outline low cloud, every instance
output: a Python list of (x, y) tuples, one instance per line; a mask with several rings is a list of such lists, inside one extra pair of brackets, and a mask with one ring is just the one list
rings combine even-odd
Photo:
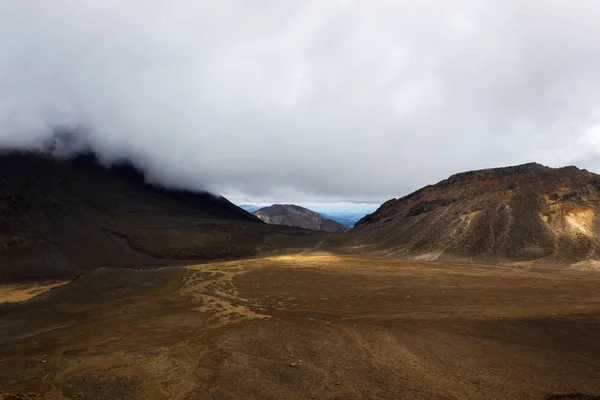
[(464, 0), (434, 1), (297, 1), (289, 2), (259, 1), (107, 1), (34, 0), (5, 2), (0, 7), (0, 146), (7, 148), (40, 148), (59, 128), (81, 132), (83, 143), (109, 161), (128, 157), (147, 170), (151, 178), (164, 184), (206, 190), (255, 201), (383, 201), (463, 170), (537, 161), (553, 166), (575, 163), (594, 171), (600, 171), (600, 30), (600, 1), (584, 0), (578, 2), (518, 0), (477, 2)]

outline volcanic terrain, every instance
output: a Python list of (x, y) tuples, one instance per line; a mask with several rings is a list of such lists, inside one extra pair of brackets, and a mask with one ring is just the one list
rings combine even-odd
[[(105, 170), (91, 155), (61, 161), (35, 154), (11, 154), (0, 159), (2, 170), (0, 212), (0, 400), (96, 400), (229, 399), (600, 400), (600, 275), (593, 271), (536, 268), (531, 264), (515, 264), (512, 260), (570, 261), (595, 257), (595, 180), (598, 176), (572, 168), (556, 170), (534, 165), (461, 174), (402, 199), (388, 202), (349, 233), (332, 234), (264, 223), (221, 198), (207, 194), (164, 189), (147, 184), (138, 169), (125, 163)], [(469, 263), (405, 259), (356, 254), (370, 252), (424, 256), (434, 252), (468, 259)], [(485, 264), (473, 263), (476, 257), (489, 261)], [(489, 259), (509, 261), (498, 266)]]
[(28, 153), (10, 153), (0, 156), (0, 282), (17, 282), (40, 279), (56, 279), (71, 278), (83, 272), (102, 267), (119, 267), (144, 268), (162, 266), (167, 264), (250, 256), (281, 251), (289, 244), (292, 249), (315, 243), (322, 239), (304, 230), (264, 224), (258, 218), (234, 205), (224, 198), (212, 194), (162, 188), (146, 183), (142, 172), (133, 165), (125, 162), (115, 165), (108, 169), (101, 166), (93, 154), (84, 154), (73, 158), (58, 160), (46, 154)]
[(416, 257), (422, 259), (437, 259), (472, 260), (498, 263), (535, 261), (539, 264), (552, 265), (577, 264), (582, 268), (595, 266), (600, 258), (600, 220), (596, 217), (600, 211), (600, 175), (573, 167), (551, 168), (533, 163), (518, 166), (466, 172), (454, 175), (434, 185), (430, 185), (404, 197), (386, 202), (376, 212), (365, 217), (356, 224), (352, 232), (355, 244), (362, 246), (362, 250), (381, 254)]

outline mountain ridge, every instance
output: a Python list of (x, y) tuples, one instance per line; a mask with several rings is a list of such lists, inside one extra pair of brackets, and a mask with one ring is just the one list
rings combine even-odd
[(462, 172), (451, 176), (435, 184), (426, 186), (405, 196), (387, 201), (376, 211), (359, 220), (351, 232), (356, 243), (365, 243), (372, 251), (430, 259), (470, 259), (494, 262), (511, 262), (542, 261), (552, 263), (576, 263), (582, 261), (600, 259), (600, 223), (596, 217), (600, 210), (600, 175), (572, 166), (553, 168), (536, 163)]

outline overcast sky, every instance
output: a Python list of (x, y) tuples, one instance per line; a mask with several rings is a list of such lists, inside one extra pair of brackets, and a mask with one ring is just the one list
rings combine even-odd
[(156, 180), (173, 185), (215, 191), (238, 201), (312, 202), (331, 201), (384, 201), (465, 170), (537, 161), (554, 167), (572, 163), (600, 173), (600, 0), (528, 0), (312, 1), (82, 0), (0, 0), (0, 147), (32, 147), (59, 126), (74, 127), (86, 133), (83, 139), (106, 158), (132, 157)]

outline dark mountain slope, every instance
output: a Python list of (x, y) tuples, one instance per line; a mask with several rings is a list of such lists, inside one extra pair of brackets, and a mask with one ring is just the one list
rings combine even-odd
[(600, 259), (600, 222), (596, 216), (600, 211), (600, 176), (575, 167), (551, 168), (532, 163), (518, 166), (466, 172), (454, 175), (434, 185), (427, 186), (403, 198), (389, 200), (376, 211), (360, 220), (352, 231), (352, 241), (373, 251), (431, 259), (460, 258), (495, 261), (517, 261), (540, 260), (559, 263), (573, 263), (578, 261)]
[(308, 209), (295, 205), (288, 204), (286, 205), (276, 204), (271, 206), (262, 208), (252, 213), (261, 219), (265, 222), (270, 224), (291, 226), (318, 231), (333, 232), (346, 232), (351, 228)]
[(130, 164), (125, 163), (106, 169), (99, 165), (92, 154), (61, 161), (44, 155), (29, 153), (11, 153), (0, 156), (0, 282), (34, 279), (70, 277), (87, 270), (103, 267), (145, 267), (169, 264), (165, 260), (196, 260), (248, 256), (277, 247), (267, 236), (275, 233), (287, 236), (307, 236), (306, 232), (288, 229), (275, 230), (223, 198), (211, 194), (166, 189), (146, 184), (142, 173)]

